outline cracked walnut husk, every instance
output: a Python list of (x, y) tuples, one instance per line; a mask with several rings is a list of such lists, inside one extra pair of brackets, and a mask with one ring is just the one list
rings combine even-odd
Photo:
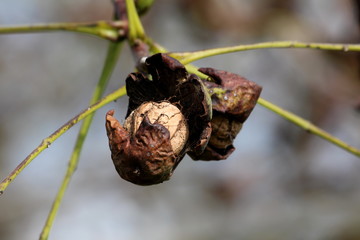
[(106, 120), (106, 127), (109, 139), (112, 156), (116, 169), (121, 177), (136, 184), (145, 185), (159, 183), (169, 179), (172, 173), (175, 162), (188, 137), (188, 127), (184, 117), (178, 108), (166, 101), (158, 103), (152, 102), (146, 102), (132, 112), (125, 122), (123, 126), (113, 117), (114, 111), (112, 110), (107, 113)]
[(169, 138), (174, 154), (179, 154), (182, 149), (183, 149), (188, 138), (188, 128), (186, 120), (184, 116), (178, 108), (169, 102), (163, 101), (159, 103), (153, 102), (148, 102), (144, 103), (130, 114), (127, 118), (124, 124), (124, 128), (132, 135), (135, 135), (146, 116), (151, 123), (155, 123), (163, 125), (169, 132)]
[(244, 122), (249, 116), (256, 104), (261, 92), (262, 88), (255, 83), (244, 78), (239, 75), (225, 71), (213, 69), (214, 68), (200, 68), (199, 71), (207, 75), (209, 79), (203, 81), (204, 84), (210, 92), (211, 96), (213, 113), (213, 117), (211, 121), (212, 131), (210, 139), (204, 151), (200, 154), (188, 154), (195, 160), (220, 160), (227, 159), (235, 149), (233, 142), (235, 138), (240, 131)]
[(169, 179), (177, 166), (187, 152), (191, 152), (199, 154), (203, 152), (210, 138), (211, 132), (211, 122), (212, 111), (210, 98), (201, 80), (195, 75), (188, 73), (180, 62), (164, 54), (156, 54), (147, 58), (145, 62), (146, 73), (130, 73), (126, 80), (126, 87), (129, 98), (128, 113), (123, 127), (114, 116), (114, 110), (109, 111), (106, 116), (106, 127), (112, 159), (116, 169), (121, 177), (126, 180), (139, 185), (148, 185), (160, 183)]
[(255, 106), (262, 89), (259, 85), (236, 74), (211, 68), (200, 68), (199, 71), (207, 75), (208, 79), (201, 80), (198, 76), (188, 73), (181, 63), (165, 54), (156, 54), (147, 58), (141, 68), (142, 72), (130, 73), (126, 80), (126, 87), (129, 98), (129, 104), (125, 122), (123, 127), (114, 116), (114, 110), (108, 112), (106, 118), (106, 127), (112, 159), (116, 169), (121, 177), (126, 180), (139, 185), (148, 185), (160, 183), (169, 179), (177, 166), (187, 153), (193, 160), (219, 160), (226, 159), (235, 149), (232, 143)]

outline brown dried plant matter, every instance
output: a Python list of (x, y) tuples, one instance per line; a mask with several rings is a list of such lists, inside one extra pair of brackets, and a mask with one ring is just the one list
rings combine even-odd
[(179, 154), (182, 149), (183, 149), (188, 138), (188, 127), (184, 116), (178, 108), (169, 102), (163, 101), (159, 103), (153, 102), (148, 102), (144, 103), (134, 111), (127, 117), (123, 127), (129, 132), (134, 135), (139, 128), (144, 118), (147, 117), (151, 123), (155, 123), (163, 125), (169, 132), (170, 136), (170, 141), (174, 154)]
[(126, 80), (126, 87), (129, 98), (129, 103), (126, 121), (123, 127), (113, 116), (113, 110), (106, 115), (106, 125), (112, 157), (116, 169), (122, 178), (135, 184), (144, 185), (156, 184), (168, 180), (179, 163), (188, 151), (203, 152), (210, 137), (211, 129), (210, 123), (211, 117), (211, 107), (207, 97), (207, 93), (200, 79), (195, 75), (188, 74), (183, 65), (175, 59), (163, 54), (156, 54), (147, 58), (143, 67), (146, 72), (130, 73)]
[(213, 69), (214, 68), (200, 68), (199, 71), (209, 76), (209, 79), (202, 81), (212, 95), (211, 96), (213, 113), (213, 117), (211, 121), (212, 131), (210, 139), (204, 151), (200, 154), (191, 154), (190, 156), (195, 160), (220, 160), (227, 159), (234, 150), (233, 141), (241, 129), (243, 124), (250, 114), (255, 106), (260, 95), (262, 89), (259, 85), (244, 78), (239, 75), (225, 71)]
[(254, 107), (261, 92), (261, 87), (235, 74), (210, 68), (201, 68), (200, 71), (209, 76), (209, 79), (203, 80), (193, 74), (189, 74), (180, 62), (164, 54), (156, 54), (147, 58), (141, 69), (146, 72), (130, 73), (126, 80), (126, 85), (129, 101), (127, 116), (123, 127), (113, 116), (114, 111), (108, 111), (106, 118), (106, 127), (113, 161), (116, 169), (122, 178), (135, 184), (144, 185), (156, 184), (168, 180), (177, 166), (183, 158), (187, 154), (195, 160), (215, 160), (226, 159), (234, 150), (233, 141), (247, 118)]
[(184, 117), (178, 108), (168, 102), (163, 102), (157, 103), (148, 101), (132, 112), (125, 122), (124, 127), (113, 117), (114, 111), (109, 111), (106, 116), (106, 128), (113, 161), (116, 169), (122, 178), (139, 185), (147, 185), (159, 183), (169, 179), (173, 171), (177, 159), (187, 140), (188, 134), (188, 129)]

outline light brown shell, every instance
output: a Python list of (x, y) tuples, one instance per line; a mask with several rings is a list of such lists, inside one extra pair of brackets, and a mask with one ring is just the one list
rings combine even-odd
[(168, 101), (163, 101), (158, 103), (154, 102), (148, 102), (144, 103), (131, 113), (125, 121), (124, 127), (132, 136), (136, 133), (145, 116), (147, 116), (149, 120), (152, 124), (160, 124), (167, 128), (170, 134), (170, 142), (173, 149), (174, 154), (178, 154), (184, 147), (187, 141), (189, 133), (187, 124), (185, 118), (179, 109)]

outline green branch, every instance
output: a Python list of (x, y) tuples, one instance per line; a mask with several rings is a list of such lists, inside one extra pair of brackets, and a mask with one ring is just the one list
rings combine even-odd
[(136, 0), (135, 3), (136, 8), (139, 15), (140, 16), (144, 14), (150, 9), (153, 4), (155, 0)]
[(58, 138), (73, 126), (86, 117), (100, 108), (109, 103), (125, 95), (126, 93), (126, 87), (121, 87), (121, 88), (108, 95), (101, 100), (94, 104), (90, 106), (85, 110), (80, 113), (66, 123), (41, 142), (39, 146), (32, 151), (4, 180), (0, 184), (0, 195), (7, 187), (19, 174), (26, 166), (44, 150), (47, 148)]
[(191, 52), (174, 52), (169, 55), (179, 60), (184, 64), (187, 64), (191, 62), (212, 56), (242, 51), (253, 50), (258, 49), (281, 48), (303, 48), (323, 50), (344, 51), (360, 51), (360, 44), (346, 44), (316, 43), (310, 43), (294, 41), (278, 41), (274, 42), (267, 42), (261, 43), (240, 45), (229, 47), (217, 48), (197, 51)]
[[(263, 48), (275, 47), (279, 48), (294, 47), (308, 47), (318, 49), (337, 50), (356, 51), (360, 51), (360, 44), (356, 45), (344, 44), (317, 44), (313, 43), (309, 44), (297, 42), (271, 42), (269, 43), (264, 43), (248, 45), (244, 45), (226, 48), (211, 49), (202, 51), (183, 53), (169, 53), (169, 55), (179, 60), (182, 64), (186, 64), (186, 68), (188, 72), (196, 74), (205, 80), (207, 76), (199, 72), (195, 66), (188, 63), (206, 57), (226, 53)], [(360, 157), (360, 150), (351, 146), (316, 126), (310, 122), (263, 99), (259, 97), (258, 103), (291, 122), (309, 132), (318, 136), (359, 157)], [(159, 50), (163, 52), (168, 52), (164, 47), (159, 46)]]
[(141, 40), (145, 39), (145, 32), (141, 22), (137, 11), (135, 5), (134, 0), (126, 0), (127, 13), (128, 17), (129, 25), (128, 40), (131, 45), (135, 44), (137, 39), (141, 39)]
[(127, 24), (126, 22), (122, 21), (106, 22), (108, 21), (97, 21), (99, 22), (85, 23), (58, 23), (42, 24), (34, 25), (14, 26), (10, 26), (0, 27), (0, 34), (23, 33), (45, 32), (48, 31), (69, 31), (83, 33), (97, 36), (108, 40), (117, 41), (119, 38), (124, 37)]
[[(356, 156), (360, 157), (360, 150), (351, 146), (332, 135), (321, 129), (310, 122), (292, 113), (281, 108), (262, 98), (259, 98), (257, 103), (265, 107), (284, 118), (298, 126), (309, 132), (322, 138), (355, 155)], [(202, 73), (200, 73), (194, 65), (189, 64), (185, 66), (188, 72), (196, 74), (201, 78), (205, 79), (208, 77)], [(182, 59), (179, 61), (183, 63), (184, 59)]]
[[(76, 169), (78, 164), (81, 151), (86, 137), (92, 122), (95, 113), (91, 113), (88, 117), (85, 118), (81, 126), (74, 149), (70, 159), (67, 171), (60, 188), (54, 201), (46, 222), (42, 232), (40, 238), (42, 240), (48, 239), (49, 233), (52, 226), (65, 192), (70, 182), (72, 176)], [(104, 65), (102, 73), (98, 83), (94, 91), (93, 96), (90, 102), (90, 105), (96, 103), (102, 96), (118, 59), (121, 48), (123, 44), (121, 43), (110, 43), (108, 49), (107, 56)]]
[(259, 104), (272, 111), (291, 122), (309, 132), (310, 133), (314, 134), (324, 139), (353, 154), (358, 157), (360, 157), (360, 150), (356, 148), (351, 146), (339, 139), (335, 137), (323, 130), (319, 128), (310, 122), (296, 115), (277, 106), (259, 97), (258, 102)]

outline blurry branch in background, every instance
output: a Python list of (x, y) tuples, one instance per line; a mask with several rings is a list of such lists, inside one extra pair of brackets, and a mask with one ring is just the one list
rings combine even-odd
[(126, 90), (125, 86), (124, 86), (103, 98), (103, 99), (90, 106), (79, 114), (74, 117), (42, 141), (39, 146), (32, 151), (4, 180), (0, 183), (0, 195), (7, 187), (19, 174), (26, 166), (44, 150), (50, 146), (53, 142), (68, 130), (77, 123), (97, 110), (107, 104), (125, 95), (126, 94)]
[(8, 26), (0, 27), (0, 34), (21, 33), (34, 33), (38, 32), (59, 31), (68, 31), (88, 34), (97, 36), (101, 38), (107, 39), (112, 41), (116, 41), (125, 36), (127, 29), (127, 21), (97, 21), (99, 22), (83, 23), (56, 23), (42, 24), (32, 25), (12, 26)]
[(340, 43), (336, 44), (326, 43), (313, 43), (294, 41), (276, 41), (274, 42), (268, 42), (252, 44), (247, 44), (228, 47), (216, 48), (197, 51), (189, 52), (173, 52), (169, 54), (171, 56), (179, 60), (184, 64), (186, 64), (205, 58), (222, 54), (232, 53), (242, 51), (262, 49), (279, 48), (304, 48), (322, 50), (345, 51), (360, 51), (360, 44), (354, 44)]
[[(107, 86), (112, 73), (115, 68), (118, 59), (125, 39), (131, 42), (138, 38), (145, 36), (145, 33), (137, 13), (138, 9), (140, 8), (142, 12), (146, 12), (148, 8), (152, 5), (153, 1), (149, 0), (143, 0), (137, 1), (138, 5), (136, 7), (133, 1), (113, 0), (114, 12), (114, 17), (117, 21), (113, 23), (120, 22), (119, 20), (123, 20), (121, 27), (124, 27), (118, 32), (119, 36), (115, 39), (107, 39), (115, 41), (109, 43), (107, 54), (103, 67), (103, 69), (97, 85), (94, 90), (92, 98), (90, 101), (90, 105), (96, 103), (103, 95)], [(66, 190), (77, 167), (84, 142), (90, 128), (95, 113), (91, 113), (84, 121), (80, 129), (74, 149), (72, 153), (66, 173), (50, 211), (47, 219), (40, 236), (40, 240), (47, 240)], [(130, 32), (126, 31), (129, 29), (128, 24), (130, 25)], [(126, 90), (121, 92), (124, 96)], [(130, 34), (134, 34), (132, 40)], [(110, 26), (114, 26), (111, 22)]]
[[(79, 161), (80, 155), (85, 139), (87, 135), (93, 119), (95, 112), (92, 112), (85, 118), (83, 122), (79, 131), (78, 135), (73, 152), (69, 161), (68, 167), (60, 188), (54, 201), (40, 237), (40, 239), (48, 239), (49, 233), (52, 226), (65, 192), (70, 182), (71, 178), (77, 167)], [(90, 101), (90, 105), (94, 104), (101, 99), (107, 86), (112, 73), (119, 57), (123, 42), (114, 43), (110, 42), (109, 45), (106, 58), (100, 78), (97, 85), (94, 90), (92, 98)]]

